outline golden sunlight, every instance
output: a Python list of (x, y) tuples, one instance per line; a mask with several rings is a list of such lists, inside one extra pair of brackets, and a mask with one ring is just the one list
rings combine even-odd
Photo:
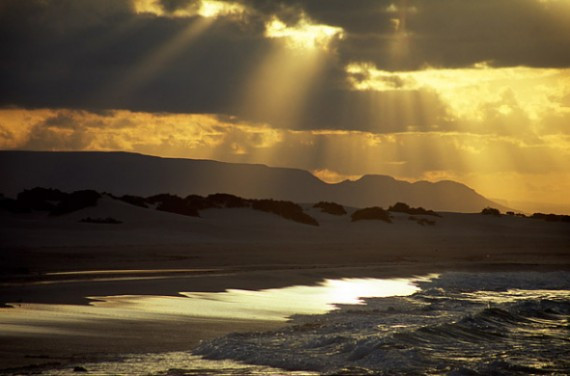
[(137, 13), (146, 13), (158, 16), (165, 17), (181, 18), (199, 16), (209, 18), (214, 18), (222, 16), (227, 16), (240, 15), (246, 12), (246, 8), (242, 4), (235, 2), (231, 2), (212, 0), (200, 0), (196, 2), (191, 2), (184, 7), (181, 7), (171, 11), (165, 9), (159, 0), (134, 0), (134, 8)]
[(347, 180), (355, 181), (362, 177), (361, 175), (350, 175), (342, 174), (332, 170), (324, 168), (326, 169), (316, 169), (311, 171), (312, 174), (321, 180), (327, 183), (333, 184), (341, 182)]
[[(534, 374), (567, 374), (570, 367), (568, 332), (570, 297), (570, 0), (57, 0), (0, 0), (0, 212), (0, 340), (0, 372), (63, 374), (282, 374), (286, 376), (333, 374), (427, 374), (433, 372), (486, 374), (517, 369)], [(541, 316), (540, 321), (500, 322), (505, 315), (530, 316)]]
[(208, 0), (202, 0), (201, 5), (198, 11), (198, 14), (204, 17), (216, 17), (221, 16), (240, 15), (246, 12), (246, 8), (242, 4), (238, 3), (222, 1)]
[[(450, 69), (427, 68), (423, 70), (406, 72), (393, 72), (381, 70), (369, 63), (351, 63), (345, 67), (349, 84), (353, 90), (391, 91), (430, 90), (435, 91), (451, 108), (456, 115), (474, 120), (482, 120), (486, 104), (496, 105), (498, 111), (507, 114), (511, 113), (514, 106), (519, 105), (533, 119), (537, 119), (546, 113), (567, 113), (569, 108), (558, 102), (570, 91), (570, 69), (518, 67), (492, 68), (485, 61), (468, 68)], [(505, 100), (505, 95), (512, 95), (517, 104)]]
[(211, 159), (229, 162), (260, 163), (276, 166), (301, 168), (312, 171), (315, 176), (329, 183), (335, 183), (346, 179), (354, 180), (365, 174), (383, 174), (410, 181), (421, 179), (436, 181), (444, 179), (465, 183), (487, 197), (509, 200), (508, 205), (531, 212), (540, 211), (564, 212), (570, 185), (570, 175), (567, 167), (570, 160), (570, 136), (560, 133), (544, 134), (538, 133), (526, 139), (517, 134), (496, 134), (453, 131), (439, 132), (434, 131), (381, 133), (341, 130), (293, 130), (223, 118), (214, 115), (154, 113), (123, 111), (108, 111), (104, 113), (93, 113), (84, 111), (47, 109), (40, 110), (4, 109), (0, 111), (0, 146), (6, 149), (45, 150), (121, 150), (168, 157)]
[(307, 95), (318, 83), (327, 60), (334, 59), (334, 52), (331, 48), (331, 44), (334, 40), (343, 36), (343, 29), (336, 27), (313, 23), (305, 14), (301, 14), (298, 23), (294, 25), (287, 25), (275, 17), (266, 23), (265, 37), (275, 39), (283, 43), (276, 43), (264, 58), (250, 74), (249, 78), (242, 92), (248, 93), (243, 97), (239, 96), (237, 106), (258, 121), (275, 125), (279, 124), (288, 127), (295, 128), (304, 109)]
[(265, 36), (269, 38), (282, 38), (290, 48), (309, 49), (317, 48), (328, 49), (330, 42), (336, 38), (343, 39), (344, 33), (343, 28), (327, 25), (314, 23), (303, 13), (300, 19), (296, 25), (287, 25), (275, 16), (269, 21), (266, 24)]
[(307, 50), (301, 53), (292, 53), (287, 46), (278, 46), (270, 52), (251, 74), (243, 91), (247, 95), (238, 97), (238, 106), (259, 122), (277, 124), (295, 128), (300, 115), (304, 108), (306, 96), (317, 80), (320, 74), (322, 66), (322, 55), (315, 49)]

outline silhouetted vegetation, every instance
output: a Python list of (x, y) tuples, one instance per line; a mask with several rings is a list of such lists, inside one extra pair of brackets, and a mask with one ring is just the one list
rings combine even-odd
[(210, 207), (225, 208), (241, 208), (248, 207), (251, 205), (247, 200), (237, 196), (229, 194), (218, 193), (207, 196), (206, 201), (210, 203)]
[(568, 215), (545, 214), (543, 214), (545, 213), (535, 213), (530, 216), (530, 218), (535, 219), (539, 219), (544, 220), (550, 222), (565, 222), (570, 223), (570, 216)]
[(182, 215), (190, 216), (199, 217), (198, 210), (190, 205), (186, 200), (179, 197), (179, 196), (168, 194), (159, 194), (147, 198), (147, 202), (151, 204), (158, 204), (156, 208), (157, 210), (162, 211), (174, 213)]
[(499, 210), (495, 208), (487, 207), (481, 211), (481, 214), (486, 215), (500, 216), (501, 214)]
[[(147, 208), (152, 205), (156, 205), (157, 210), (183, 215), (199, 217), (199, 211), (211, 208), (249, 208), (275, 214), (287, 219), (306, 224), (318, 226), (318, 222), (303, 211), (302, 207), (292, 202), (266, 199), (262, 200), (245, 199), (231, 194), (217, 193), (204, 197), (197, 195), (190, 195), (185, 198), (170, 194), (164, 193), (145, 198), (131, 195), (125, 195), (118, 197), (109, 194), (105, 195), (139, 207)], [(91, 206), (96, 206), (98, 200), (102, 195), (92, 190), (77, 191), (70, 194), (54, 189), (49, 189), (37, 187), (20, 193), (17, 200), (0, 197), (0, 208), (18, 213), (30, 212), (33, 210), (48, 211), (53, 215), (60, 215), (70, 213)], [(81, 222), (94, 223), (121, 223), (112, 218), (88, 218), (81, 219)]]
[(91, 190), (83, 190), (70, 193), (65, 193), (56, 189), (37, 187), (32, 189), (23, 191), (18, 194), (16, 200), (8, 199), (1, 200), (0, 206), (5, 209), (15, 213), (28, 213), (32, 211), (47, 211), (52, 215), (60, 215), (65, 214), (82, 209), (89, 206), (95, 206), (98, 200), (101, 196), (98, 192)]
[(197, 210), (203, 210), (208, 209), (212, 207), (211, 203), (205, 197), (197, 195), (190, 195), (185, 198), (184, 199), (189, 206), (194, 208)]
[(46, 188), (37, 187), (32, 189), (23, 191), (19, 193), (17, 197), (17, 201), (31, 209), (31, 210), (46, 211), (52, 210), (58, 202), (64, 199), (66, 195), (59, 190)]
[(319, 224), (316, 220), (304, 212), (301, 206), (295, 203), (287, 201), (280, 201), (268, 199), (264, 199), (260, 200), (250, 200), (252, 209), (276, 214), (284, 218), (298, 222), (311, 225), (318, 226)]
[(22, 203), (17, 200), (4, 197), (0, 199), (0, 210), (4, 210), (8, 211), (12, 213), (30, 213), (31, 209), (27, 206), (23, 205)]
[(46, 211), (50, 211), (54, 210), (58, 203), (66, 198), (68, 195), (56, 189), (43, 188), (39, 187), (34, 188), (29, 190), (25, 190), (17, 195), (17, 200), (21, 206), (30, 209), (28, 210)]
[(523, 218), (527, 218), (527, 216), (525, 214), (521, 213), (517, 213), (513, 211), (508, 211), (507, 210), (506, 215), (519, 217)]
[(122, 196), (117, 198), (117, 199), (125, 202), (132, 205), (138, 206), (143, 208), (147, 208), (147, 199), (143, 197), (136, 196), (130, 195), (124, 195)]
[(87, 217), (81, 219), (80, 222), (85, 223), (106, 224), (120, 224), (123, 222), (111, 217), (103, 218), (95, 218)]
[(369, 220), (381, 220), (390, 223), (392, 222), (390, 217), (389, 212), (380, 207), (369, 207), (361, 209), (355, 211), (351, 216), (352, 221)]
[(56, 205), (54, 209), (50, 211), (50, 215), (60, 215), (69, 213), (88, 207), (92, 206), (96, 206), (98, 200), (101, 196), (99, 193), (93, 190), (82, 190), (80, 191), (76, 191), (70, 194), (65, 195), (63, 199)]
[(343, 215), (347, 214), (347, 213), (345, 209), (342, 205), (332, 202), (328, 202), (322, 201), (313, 205), (314, 208), (320, 208), (322, 212), (327, 213), (333, 215)]
[(410, 219), (408, 220), (414, 221), (420, 225), (424, 226), (427, 225), (432, 226), (436, 224), (436, 221), (434, 220), (429, 219), (425, 218), (419, 218), (412, 216), (411, 216), (407, 218)]
[(432, 216), (441, 217), (442, 216), (432, 210), (427, 210), (421, 207), (415, 208), (411, 207), (405, 203), (399, 202), (387, 208), (389, 212), (399, 212), (408, 214), (413, 215), (428, 215)]
[(304, 213), (302, 207), (292, 202), (287, 201), (265, 200), (249, 200), (234, 195), (217, 193), (204, 197), (197, 195), (190, 195), (183, 199), (177, 196), (169, 194), (162, 194), (149, 197), (145, 200), (151, 204), (158, 204), (157, 210), (165, 211), (190, 216), (199, 216), (199, 210), (203, 210), (213, 208), (250, 208), (275, 214), (287, 219), (306, 224), (315, 225), (319, 225), (315, 219)]

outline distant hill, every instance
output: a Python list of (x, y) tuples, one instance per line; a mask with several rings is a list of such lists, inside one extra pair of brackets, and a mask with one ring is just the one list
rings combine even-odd
[(412, 183), (397, 180), (389, 176), (367, 175), (356, 181), (346, 181), (335, 184), (324, 183), (306, 170), (270, 167), (263, 165), (227, 163), (207, 160), (164, 158), (124, 152), (56, 152), (0, 151), (0, 192), (8, 196), (13, 196), (24, 189), (39, 186), (67, 191), (90, 189), (112, 193), (117, 195), (128, 194), (147, 196), (159, 193), (169, 193), (185, 196), (189, 194), (207, 195), (213, 193), (229, 193), (248, 198), (270, 198), (300, 202), (334, 201), (344, 205), (356, 207), (378, 206), (387, 207), (399, 201), (440, 211), (477, 212), (488, 205), (505, 211), (506, 208), (485, 198), (470, 188), (457, 182), (445, 181), (434, 183), (423, 181)]

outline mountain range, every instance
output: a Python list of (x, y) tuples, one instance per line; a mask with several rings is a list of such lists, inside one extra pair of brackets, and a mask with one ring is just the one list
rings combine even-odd
[(228, 193), (248, 198), (270, 198), (305, 203), (331, 201), (354, 207), (382, 206), (387, 207), (397, 202), (404, 202), (412, 206), (421, 206), (432, 210), (463, 212), (479, 212), (484, 208), (490, 206), (504, 210), (508, 209), (484, 197), (466, 185), (451, 181), (429, 182), (425, 181), (409, 182), (382, 175), (366, 175), (355, 181), (348, 180), (333, 184), (324, 182), (307, 171), (299, 169), (270, 167), (264, 165), (228, 163), (210, 160), (166, 158), (123, 152), (47, 152), (25, 151), (0, 151), (0, 192), (7, 196), (14, 196), (20, 191), (38, 186), (69, 191), (84, 189), (93, 189), (118, 195), (125, 194), (147, 196), (159, 193), (169, 193), (184, 196), (191, 194), (206, 195), (214, 193)]

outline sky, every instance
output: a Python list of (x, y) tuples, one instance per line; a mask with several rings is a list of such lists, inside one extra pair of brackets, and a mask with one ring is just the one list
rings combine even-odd
[(406, 180), (454, 180), (468, 185), (484, 195), (519, 210), (570, 213), (570, 0), (234, 0), (0, 0), (0, 149), (41, 150), (123, 150), (167, 157), (199, 158), (306, 169), (328, 182), (356, 179), (366, 174), (383, 174)]

